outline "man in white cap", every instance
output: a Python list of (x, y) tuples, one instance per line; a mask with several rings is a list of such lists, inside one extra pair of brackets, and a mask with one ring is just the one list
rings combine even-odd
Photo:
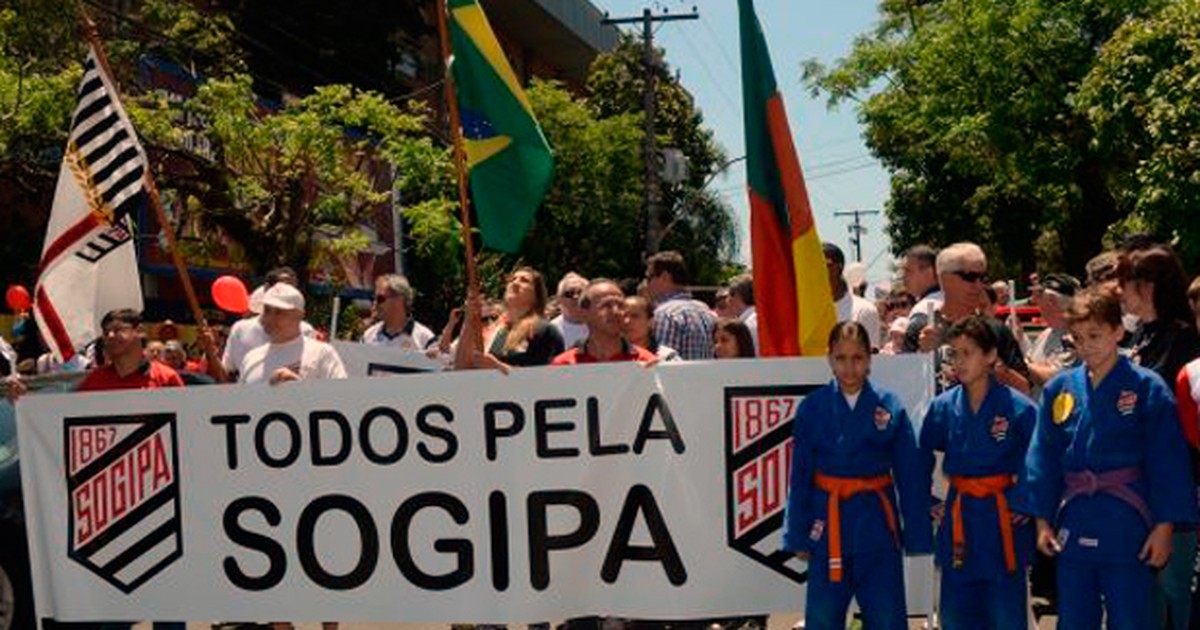
[[(294, 286), (298, 285), (297, 273), (289, 267), (279, 267), (267, 273), (265, 287), (257, 288), (251, 298), (251, 311), (257, 315), (235, 322), (230, 329), (223, 353), (222, 362), (231, 379), (236, 379), (236, 375), (248, 351), (268, 342), (268, 338), (260, 322), (260, 317), (262, 310), (262, 295), (277, 283), (284, 283)], [(301, 322), (302, 333), (307, 337), (315, 337), (315, 330), (306, 322)]]
[(290, 381), (318, 379), (346, 379), (346, 371), (336, 351), (331, 345), (303, 335), (301, 328), (304, 316), (305, 300), (299, 290), (285, 282), (277, 282), (263, 296), (263, 312), (259, 319), (269, 342), (246, 353), (239, 370), (239, 381), (245, 383), (268, 383), (272, 385)]

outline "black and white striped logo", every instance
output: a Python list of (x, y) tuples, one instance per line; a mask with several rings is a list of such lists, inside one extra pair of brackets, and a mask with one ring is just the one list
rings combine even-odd
[(111, 416), (67, 418), (64, 427), (65, 451), (69, 502), (69, 556), (123, 592), (130, 593), (182, 556), (179, 498), (178, 453), (174, 413), (138, 416)]
[(100, 68), (93, 50), (84, 63), (85, 72), (79, 89), (77, 105), (71, 123), (67, 155), (77, 176), (83, 179), (84, 188), (93, 208), (106, 215), (110, 223), (118, 223), (142, 203), (144, 193), (143, 178), (146, 172), (147, 159), (137, 139), (131, 123), (116, 97), (110, 80)]

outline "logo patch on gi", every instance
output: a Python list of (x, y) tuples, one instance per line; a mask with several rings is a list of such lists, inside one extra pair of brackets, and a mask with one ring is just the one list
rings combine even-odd
[(892, 415), (885, 407), (880, 406), (876, 408), (874, 415), (874, 423), (877, 430), (882, 431), (886, 429), (890, 423)]
[[(728, 547), (762, 566), (765, 571), (772, 571), (798, 584), (808, 582), (808, 565), (793, 554), (779, 550), (779, 539), (784, 526), (793, 454), (793, 423), (802, 399), (820, 385), (771, 385), (724, 388), (726, 538)], [(826, 522), (815, 521), (808, 532), (794, 532), (797, 538), (809, 535), (815, 542), (825, 533)]]
[(990, 430), (991, 435), (994, 440), (998, 442), (1006, 439), (1009, 422), (1004, 416), (996, 416), (993, 421)]
[(124, 593), (129, 594), (182, 556), (179, 498), (179, 469), (175, 414), (128, 415), (65, 418), (64, 429), (67, 486), (69, 495), (68, 556)]
[(1136, 407), (1138, 399), (1137, 392), (1126, 390), (1121, 392), (1118, 398), (1117, 405), (1118, 410), (1121, 415), (1128, 415), (1132, 414)]
[(1073, 396), (1068, 392), (1064, 391), (1057, 395), (1052, 404), (1052, 419), (1055, 424), (1062, 424), (1067, 421), (1073, 411), (1075, 402)]
[(824, 533), (825, 525), (824, 521), (820, 519), (815, 519), (811, 528), (809, 538), (815, 542), (819, 541)]

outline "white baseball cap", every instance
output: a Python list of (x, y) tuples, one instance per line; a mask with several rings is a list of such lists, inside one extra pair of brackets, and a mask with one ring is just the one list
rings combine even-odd
[(260, 285), (249, 295), (249, 311), (258, 316), (262, 313), (262, 302), (266, 289), (266, 285)]
[(303, 310), (305, 306), (305, 301), (304, 297), (300, 291), (286, 282), (278, 282), (265, 292), (262, 301), (263, 305), (282, 310)]

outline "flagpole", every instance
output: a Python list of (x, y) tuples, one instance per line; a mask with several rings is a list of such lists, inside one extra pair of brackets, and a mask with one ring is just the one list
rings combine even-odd
[[(210, 374), (220, 381), (226, 381), (228, 377), (211, 337), (207, 332), (209, 328), (200, 306), (187, 268), (176, 240), (173, 227), (169, 221), (162, 204), (158, 188), (151, 174), (150, 164), (148, 159), (144, 180), (150, 203), (156, 214), (158, 222), (166, 236), (167, 243), (175, 267), (184, 289), (185, 295), (200, 331), (199, 338), (204, 349)], [(85, 34), (97, 57), (97, 62), (105, 74), (113, 81), (114, 101), (119, 101), (115, 78), (108, 63), (107, 55), (95, 23), (81, 6)]]
[[(449, 115), (454, 159), (458, 182), (461, 230), (465, 248), (468, 297), (468, 305), (466, 317), (470, 318), (470, 328), (474, 333), (469, 341), (477, 351), (482, 351), (482, 323), (478, 305), (480, 295), (470, 217), (468, 185), (465, 149), (462, 135), (461, 120), (455, 88), (450, 66), (452, 53), (447, 24), (447, 16), (448, 12), (446, 0), (436, 0), (439, 36), (445, 70), (444, 79), (444, 91)], [(474, 366), (474, 353), (471, 353), (471, 365)]]

